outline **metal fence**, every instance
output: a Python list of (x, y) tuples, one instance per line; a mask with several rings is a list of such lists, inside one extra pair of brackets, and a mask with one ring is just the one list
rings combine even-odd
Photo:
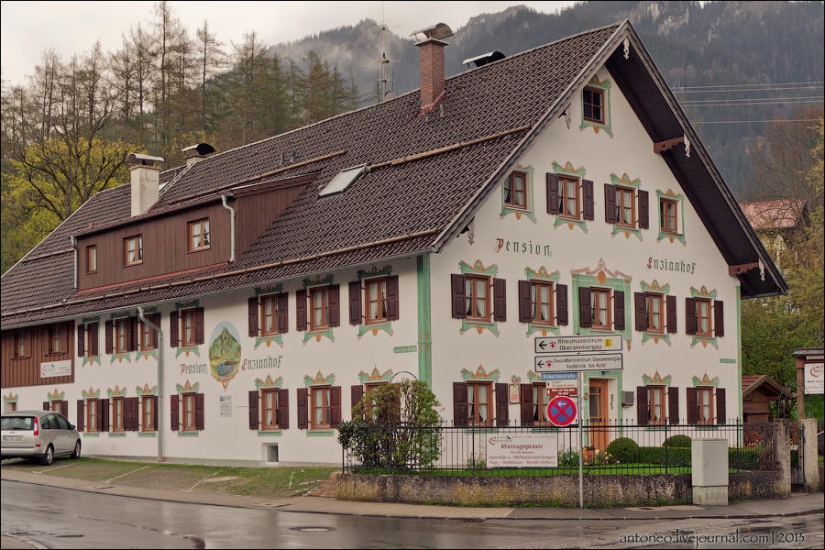
[(445, 424), (431, 427), (393, 426), (374, 427), (363, 426), (343, 449), (343, 470), (355, 473), (411, 473), (443, 475), (492, 476), (578, 474), (580, 467), (586, 475), (639, 475), (691, 473), (691, 441), (698, 439), (727, 440), (729, 471), (774, 470), (774, 430), (772, 424), (743, 424), (737, 420), (725, 424), (709, 426), (681, 424), (647, 425), (614, 422), (606, 424), (562, 427), (540, 426), (457, 426)]

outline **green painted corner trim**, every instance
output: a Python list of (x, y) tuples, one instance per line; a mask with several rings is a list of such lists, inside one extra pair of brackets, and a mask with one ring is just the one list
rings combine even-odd
[(432, 389), (432, 311), (430, 255), (421, 255), (416, 258), (417, 309), (418, 313), (418, 379)]

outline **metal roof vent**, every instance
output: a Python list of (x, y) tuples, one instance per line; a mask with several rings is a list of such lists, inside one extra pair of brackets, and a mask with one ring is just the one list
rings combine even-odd
[(480, 67), (489, 63), (503, 59), (506, 57), (502, 52), (498, 51), (493, 51), (471, 58), (465, 59), (462, 63), (469, 67), (470, 63), (474, 63), (476, 67)]
[(412, 32), (411, 36), (418, 34), (424, 34), (426, 40), (432, 40), (430, 39), (441, 40), (455, 35), (448, 25), (441, 23), (437, 23), (436, 25)]
[(186, 158), (186, 165), (190, 166), (204, 159), (208, 155), (216, 151), (209, 143), (199, 143), (194, 145), (187, 147), (182, 150)]

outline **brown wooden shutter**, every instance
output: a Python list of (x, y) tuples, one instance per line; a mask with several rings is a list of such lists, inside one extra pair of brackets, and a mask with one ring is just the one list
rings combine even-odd
[(692, 298), (685, 298), (686, 318), (686, 334), (691, 335), (695, 335), (697, 332), (698, 326), (697, 322), (695, 300)]
[(529, 323), (532, 319), (532, 300), (531, 285), (530, 281), (524, 280), (519, 280), (517, 285), (518, 291), (519, 315), (519, 322), (524, 323)]
[(586, 220), (594, 220), (595, 218), (594, 182), (590, 180), (582, 180), (582, 186), (584, 198), (583, 205), (584, 208), (583, 213), (583, 218)]
[(723, 301), (713, 301), (714, 317), (714, 331), (716, 337), (724, 337), (724, 316)]
[(170, 429), (173, 431), (179, 431), (179, 395), (170, 395)]
[(534, 424), (533, 417), (533, 393), (532, 384), (521, 384), (519, 389), (520, 391), (520, 421), (522, 426), (531, 426)]
[(98, 405), (97, 416), (99, 431), (102, 432), (109, 432), (110, 413), (109, 408), (109, 399), (98, 399)]
[(726, 425), (726, 407), (725, 388), (716, 388), (716, 425)]
[(637, 415), (637, 421), (639, 425), (648, 425), (649, 423), (650, 414), (648, 400), (648, 390), (646, 386), (638, 386), (636, 391)]
[(287, 333), (288, 331), (288, 294), (284, 293), (279, 293), (276, 298), (277, 306), (277, 329), (280, 334)]
[(131, 317), (128, 319), (127, 342), (126, 349), (129, 351), (137, 351), (137, 344), (139, 339), (138, 334), (138, 322), (137, 318)]
[(638, 293), (634, 293), (635, 324), (635, 331), (643, 331), (647, 330), (647, 322), (646, 297), (645, 293)]
[(679, 392), (677, 387), (668, 387), (668, 397), (669, 423), (672, 425), (679, 425)]
[(336, 428), (340, 425), (342, 418), (341, 402), (342, 402), (341, 396), (342, 394), (340, 386), (332, 386), (330, 393), (331, 428)]
[(361, 296), (362, 290), (360, 281), (354, 281), (349, 283), (349, 321), (351, 325), (357, 325), (361, 324), (362, 316), (362, 301)]
[(494, 278), (493, 281), (494, 308), (493, 313), (493, 320), (497, 322), (506, 322), (506, 280), (502, 279)]
[(298, 290), (296, 293), (296, 330), (303, 331), (307, 330), (307, 305), (306, 290)]
[(98, 321), (87, 325), (86, 330), (88, 331), (90, 348), (91, 349), (87, 350), (90, 356), (99, 356), (99, 346), (98, 342), (99, 338), (99, 325)]
[(546, 175), (547, 199), (547, 212), (550, 214), (559, 214), (559, 186), (558, 177), (556, 174), (548, 173)]
[(195, 414), (196, 430), (205, 430), (205, 397), (203, 393), (195, 393)]
[(466, 318), (466, 307), (465, 284), (465, 279), (464, 275), (458, 274), (451, 274), (451, 281), (452, 305), (452, 317), (462, 319)]
[(251, 430), (257, 430), (259, 425), (259, 394), (258, 390), (250, 390), (248, 393), (248, 428)]
[(128, 431), (139, 431), (139, 421), (140, 417), (139, 410), (139, 399), (136, 397), (131, 397), (129, 398), (124, 398), (124, 428)]
[(340, 285), (331, 285), (329, 288), (329, 321), (330, 327), (335, 327), (340, 326)]
[(454, 411), (454, 425), (460, 427), (468, 425), (468, 406), (467, 397), (468, 391), (467, 384), (463, 382), (453, 382), (453, 389)]
[(179, 316), (177, 310), (170, 311), (170, 347), (175, 348), (180, 347), (180, 343), (178, 335), (179, 331)]
[(195, 309), (195, 334), (196, 344), (202, 344), (205, 342), (204, 311), (204, 307), (200, 307)]
[(614, 304), (613, 302), (614, 309), (613, 328), (616, 330), (624, 330), (626, 325), (625, 306), (625, 293), (622, 291), (614, 291), (613, 296)]
[(257, 297), (248, 298), (248, 336), (253, 337), (258, 337), (258, 326), (259, 306)]
[(615, 187), (609, 184), (605, 184), (604, 188), (605, 192), (605, 223), (616, 224), (616, 210)]
[(86, 327), (82, 323), (77, 326), (77, 357), (83, 357), (85, 352), (85, 331)]
[(591, 292), (589, 287), (579, 287), (579, 327), (588, 328), (592, 326)]
[(297, 399), (298, 429), (308, 429), (308, 388), (297, 388)]
[(649, 195), (648, 191), (638, 190), (639, 226), (642, 229), (649, 229)]
[(495, 383), (495, 390), (496, 414), (496, 425), (500, 427), (505, 427), (509, 425), (509, 391), (508, 384), (504, 383)]
[[(351, 385), (351, 404), (353, 411), (358, 403), (360, 402), (364, 394), (364, 390), (363, 385), (360, 384), (356, 385)], [(350, 413), (353, 415), (354, 417), (354, 413)]]
[(286, 388), (277, 390), (278, 402), (277, 412), (278, 418), (278, 424), (280, 429), (289, 429), (289, 392)]
[(105, 354), (113, 354), (113, 321), (107, 320), (105, 323)]
[(399, 320), (399, 276), (390, 276), (387, 280), (387, 314), (388, 320)]
[(77, 422), (76, 427), (79, 432), (85, 431), (85, 401), (81, 399), (76, 401), (77, 415)]
[[(159, 340), (159, 334), (158, 330), (153, 327), (151, 329), (152, 338), (151, 339), (153, 347), (156, 349), (158, 348)], [(160, 327), (161, 323), (161, 313), (154, 313), (149, 316), (149, 318), (155, 326)]]
[(666, 296), (666, 313), (667, 333), (674, 334), (677, 332), (677, 298), (674, 296)]
[(694, 425), (698, 423), (699, 419), (699, 414), (698, 393), (696, 387), (687, 387), (686, 391), (687, 424)]
[(44, 411), (51, 411), (51, 402), (49, 401), (45, 401), (41, 403)]
[(556, 295), (557, 319), (557, 325), (566, 326), (569, 322), (569, 313), (567, 289), (567, 285), (557, 284), (555, 289)]
[(157, 431), (157, 424), (158, 420), (157, 416), (158, 412), (158, 397), (154, 396), (149, 400), (152, 410), (152, 423), (151, 430)]

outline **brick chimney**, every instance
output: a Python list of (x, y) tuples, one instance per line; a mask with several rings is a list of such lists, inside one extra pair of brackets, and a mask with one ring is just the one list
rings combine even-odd
[(143, 214), (149, 210), (159, 199), (159, 179), (160, 167), (157, 165), (165, 160), (163, 158), (140, 154), (132, 153), (126, 157), (126, 162), (132, 165), (130, 169), (131, 187), (131, 216), (137, 216)]
[(441, 39), (453, 36), (452, 30), (445, 24), (439, 22), (437, 25), (414, 32), (412, 36), (420, 33), (424, 34), (425, 39), (415, 44), (420, 48), (420, 62), (421, 84), (420, 96), (421, 100), (421, 110), (430, 110), (444, 93), (445, 82), (444, 49), (448, 44)]

